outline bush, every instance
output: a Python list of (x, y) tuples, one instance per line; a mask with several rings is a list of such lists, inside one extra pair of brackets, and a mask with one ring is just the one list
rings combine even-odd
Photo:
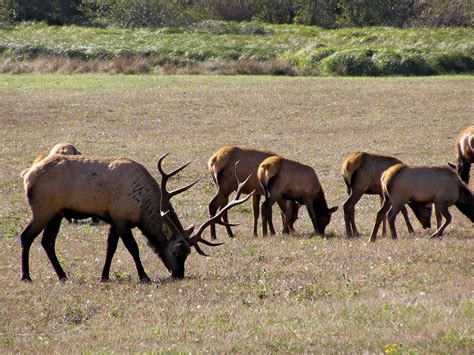
[(354, 76), (377, 75), (377, 69), (372, 59), (373, 51), (366, 49), (358, 49), (354, 50), (345, 50), (337, 52), (324, 59), (322, 63), (323, 72), (327, 74), (345, 75)]
[(445, 52), (443, 53), (434, 53), (429, 56), (428, 61), (433, 69), (439, 74), (450, 73), (474, 72), (474, 60), (471, 56), (458, 52)]
[(428, 55), (414, 52), (405, 52), (383, 51), (374, 55), (373, 59), (374, 63), (377, 68), (379, 75), (429, 75), (436, 74), (436, 70), (433, 69), (428, 60)]
[(187, 25), (193, 21), (192, 13), (188, 12), (189, 8), (186, 4), (178, 0), (171, 0), (167, 1), (161, 0), (115, 0), (110, 2), (105, 15), (113, 22), (119, 26), (128, 28), (145, 27), (157, 27), (172, 26)]
[(45, 21), (49, 24), (61, 25), (62, 24), (79, 22), (83, 20), (83, 13), (80, 7), (80, 0), (6, 0), (4, 4), (6, 16), (15, 21)]

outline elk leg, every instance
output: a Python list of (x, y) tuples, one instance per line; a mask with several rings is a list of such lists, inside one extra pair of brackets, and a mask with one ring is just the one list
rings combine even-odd
[(382, 207), (378, 211), (376, 216), (376, 220), (374, 224), (370, 239), (370, 242), (374, 242), (376, 239), (378, 230), (383, 219), (386, 215), (391, 206), (390, 200), (388, 196), (384, 196), (384, 199)]
[(41, 244), (54, 268), (58, 278), (61, 282), (69, 280), (60, 264), (55, 251), (55, 243), (62, 219), (62, 215), (57, 215), (48, 223), (43, 233)]
[(254, 194), (252, 197), (253, 211), (254, 222), (253, 229), (253, 235), (254, 237), (258, 237), (258, 220), (260, 212), (260, 203), (261, 195)]
[(409, 233), (412, 234), (414, 233), (414, 230), (409, 219), (408, 213), (406, 207), (404, 206), (406, 205), (402, 206), (400, 210), (404, 218)]
[(129, 252), (132, 256), (134, 260), (139, 278), (141, 282), (151, 282), (145, 271), (141, 263), (139, 255), (139, 249), (137, 244), (134, 238), (130, 228), (123, 226), (117, 226), (118, 231), (121, 238), (125, 246)]
[(397, 235), (395, 223), (396, 218), (398, 214), (404, 207), (404, 206), (405, 205), (396, 203), (397, 204), (392, 204), (392, 207), (388, 215), (388, 220), (392, 239), (397, 239)]
[(298, 218), (299, 204), (295, 201), (287, 200), (286, 203), (286, 210), (285, 214), (286, 222), (288, 226), (289, 233), (295, 233), (294, 224)]
[(262, 222), (262, 233), (264, 237), (268, 235), (267, 228), (268, 227), (270, 228), (270, 232), (273, 236), (275, 233), (273, 227), (273, 225), (271, 225), (272, 213), (272, 206), (275, 202), (275, 199), (270, 194), (270, 198), (265, 199), (261, 206)]
[(21, 253), (22, 265), (22, 274), (21, 281), (27, 281), (31, 282), (31, 279), (29, 271), (29, 251), (32, 244), (34, 240), (39, 234), (44, 227), (41, 223), (37, 223), (33, 218), (20, 234), (20, 238), (22, 251)]
[(445, 220), (444, 224), (434, 233), (429, 237), (432, 238), (441, 237), (445, 229), (450, 223), (452, 219), (452, 217), (449, 211), (447, 204), (443, 203), (436, 203), (435, 201), (435, 206), (437, 211), (438, 211), (444, 216)]
[(113, 257), (116, 251), (119, 238), (119, 234), (114, 226), (110, 225), (108, 232), (106, 258), (103, 269), (101, 279), (100, 281), (103, 282), (109, 281), (110, 268)]
[(283, 199), (279, 199), (278, 198), (277, 203), (280, 209), (280, 211), (282, 222), (282, 233), (285, 234), (289, 234), (290, 230), (289, 223), (288, 215), (287, 215), (289, 211), (288, 210), (289, 206), (291, 209), (291, 206), (287, 205), (287, 201), (288, 203), (289, 201)]
[(313, 205), (313, 199), (309, 199), (309, 198), (304, 200), (306, 207), (307, 210), (311, 220), (316, 234), (321, 234), (317, 223), (316, 216)]
[[(210, 217), (214, 217), (217, 212), (220, 205), (219, 201), (220, 199), (220, 195), (218, 194), (220, 193), (216, 194), (209, 204), (209, 211)], [(212, 225), (211, 223), (210, 229), (211, 239), (216, 239), (216, 227), (214, 222)]]
[[(230, 226), (226, 225), (225, 227), (228, 235), (231, 238), (235, 237)], [(223, 209), (228, 203), (228, 196), (223, 199), (223, 201), (221, 198), (221, 202), (220, 209)], [(225, 223), (229, 223), (228, 220), (228, 211), (225, 211), (222, 215), (222, 219)]]
[(356, 192), (353, 189), (350, 195), (343, 205), (345, 225), (346, 227), (346, 236), (349, 237), (358, 236), (359, 233), (356, 227), (355, 220), (355, 206), (360, 199), (364, 193)]
[(438, 208), (434, 204), (435, 215), (437, 226), (437, 230), (440, 229), (442, 220), (442, 215)]
[[(383, 218), (382, 223), (382, 237), (385, 237), (386, 235), (386, 228), (387, 220), (387, 216), (386, 214)], [(383, 202), (384, 200), (383, 195), (379, 195), (380, 200), (380, 204), (381, 208), (383, 206)]]

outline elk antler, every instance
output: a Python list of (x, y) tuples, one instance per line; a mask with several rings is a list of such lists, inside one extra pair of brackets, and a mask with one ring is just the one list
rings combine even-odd
[(187, 190), (196, 184), (200, 179), (200, 178), (189, 184), (181, 188), (176, 189), (168, 192), (166, 189), (166, 184), (169, 178), (175, 175), (188, 166), (192, 162), (189, 162), (176, 169), (169, 173), (164, 172), (162, 166), (162, 162), (165, 157), (169, 155), (169, 153), (167, 153), (162, 156), (158, 159), (157, 167), (162, 177), (160, 187), (161, 185), (161, 193), (160, 210), (162, 214), (172, 208), (169, 202), (172, 197)]
[(255, 190), (253, 191), (245, 197), (241, 199), (240, 198), (243, 188), (250, 178), (251, 174), (241, 183), (237, 174), (237, 165), (239, 162), (238, 160), (235, 165), (235, 175), (238, 185), (234, 199), (231, 201), (224, 207), (214, 216), (210, 218), (206, 221), (193, 233), (191, 237), (187, 238), (189, 244), (195, 247), (197, 252), (202, 255), (207, 256), (199, 247), (198, 242), (201, 242), (206, 245), (213, 246), (221, 245), (224, 243), (212, 243), (202, 238), (202, 234), (207, 227), (214, 223), (220, 224), (226, 226), (236, 226), (239, 224), (234, 224), (223, 222), (220, 218), (224, 213), (233, 207), (243, 203), (249, 199), (255, 192)]

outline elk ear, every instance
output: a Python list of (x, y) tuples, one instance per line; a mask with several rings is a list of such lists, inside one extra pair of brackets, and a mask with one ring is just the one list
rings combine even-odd
[(191, 225), (186, 229), (184, 230), (186, 237), (187, 237), (191, 236), (195, 228), (195, 227), (193, 224)]
[(338, 210), (338, 206), (335, 206), (333, 207), (328, 210), (331, 214), (337, 211)]
[(449, 162), (448, 161), (448, 165), (455, 170), (457, 170), (457, 166)]

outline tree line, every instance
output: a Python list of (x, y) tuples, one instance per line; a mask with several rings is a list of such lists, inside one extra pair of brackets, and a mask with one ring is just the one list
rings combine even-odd
[(90, 26), (150, 27), (185, 26), (208, 20), (237, 21), (258, 21), (279, 24), (299, 24), (319, 26), (325, 28), (376, 26), (417, 27), (440, 27), (455, 26), (472, 27), (474, 2), (470, 0), (4, 0), (0, 0), (0, 18), (2, 22), (43, 21), (53, 25), (74, 24)]

